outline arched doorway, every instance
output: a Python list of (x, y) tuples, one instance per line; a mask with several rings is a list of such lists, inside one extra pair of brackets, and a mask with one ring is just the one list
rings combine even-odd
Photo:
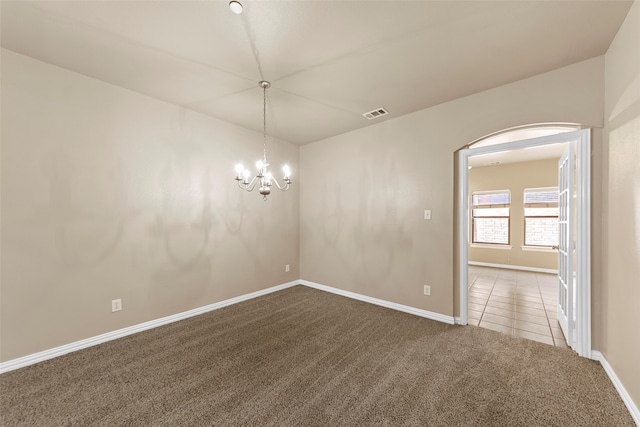
[[(591, 352), (590, 303), (591, 288), (590, 281), (590, 130), (576, 130), (577, 126), (565, 125), (523, 127), (492, 135), (474, 142), (458, 152), (458, 251), (460, 288), (459, 293), (459, 323), (467, 325), (468, 319), (468, 273), (469, 249), (471, 240), (470, 231), (472, 218), (470, 214), (471, 196), (469, 192), (469, 166), (475, 157), (501, 155), (518, 150), (535, 150), (561, 144), (573, 147), (572, 153), (568, 154), (575, 163), (575, 169), (568, 170), (565, 166), (564, 175), (572, 178), (566, 184), (574, 180), (575, 184), (565, 190), (571, 196), (564, 199), (568, 203), (559, 209), (563, 212), (572, 212), (565, 217), (563, 241), (565, 245), (558, 249), (559, 305), (559, 314), (564, 310), (566, 326), (563, 330), (567, 339), (567, 344), (582, 356), (589, 357)], [(575, 209), (569, 209), (574, 199)], [(565, 286), (564, 294), (560, 285), (564, 282)]]

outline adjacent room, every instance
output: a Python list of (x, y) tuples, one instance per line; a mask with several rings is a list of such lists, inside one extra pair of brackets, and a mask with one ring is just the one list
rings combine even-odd
[[(568, 142), (479, 155), (470, 158), (468, 173), (469, 193), (471, 198), (470, 233), (468, 262), (469, 266), (469, 301), (468, 306), (469, 324), (561, 347), (567, 347), (566, 338), (558, 319), (558, 277), (559, 214), (558, 165), (561, 157), (567, 149)], [(472, 146), (487, 145), (538, 137), (577, 130), (570, 126), (536, 126), (501, 133), (477, 142)]]
[[(639, 1), (412, 1), (25, 1), (0, 0), (0, 256), (0, 425), (442, 425), (640, 425), (640, 165), (640, 5)], [(572, 155), (558, 141), (564, 132), (580, 141)], [(543, 136), (524, 132), (544, 128), (563, 129)]]

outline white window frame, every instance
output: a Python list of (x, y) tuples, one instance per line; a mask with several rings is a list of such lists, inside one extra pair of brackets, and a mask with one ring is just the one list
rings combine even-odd
[[(527, 250), (555, 251), (558, 245), (535, 245), (527, 244), (527, 218), (537, 218), (526, 215), (526, 208), (548, 207), (551, 208), (558, 206), (558, 203), (549, 203), (544, 206), (539, 206), (543, 203), (526, 203), (526, 193), (545, 192), (549, 192), (553, 191), (558, 192), (558, 186), (552, 187), (530, 188), (525, 188), (523, 192), (523, 233), (524, 231), (523, 240), (524, 244), (522, 248)], [(558, 215), (555, 216), (557, 221)]]
[[(507, 189), (501, 190), (487, 190), (475, 191), (470, 194), (471, 215), (470, 216), (471, 220), (470, 231), (470, 242), (473, 247), (504, 248), (511, 248), (511, 191)], [(473, 214), (473, 209), (487, 209), (490, 208), (505, 208), (509, 209), (507, 217), (501, 216), (497, 218), (507, 218), (507, 243), (478, 242), (474, 241), (475, 231), (475, 217)], [(509, 204), (484, 205), (473, 205), (473, 196), (480, 195), (486, 195), (489, 194), (509, 194)], [(480, 217), (478, 218), (493, 218), (491, 217)]]

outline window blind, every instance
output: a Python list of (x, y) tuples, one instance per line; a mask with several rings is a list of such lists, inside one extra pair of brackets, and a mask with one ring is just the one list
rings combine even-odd
[(524, 194), (524, 203), (525, 207), (558, 207), (558, 189), (556, 186), (555, 188), (541, 189), (525, 189)]
[(498, 192), (477, 192), (472, 194), (472, 206), (475, 208), (481, 207), (483, 208), (504, 207), (508, 207), (510, 204), (510, 192), (506, 191), (502, 191)]

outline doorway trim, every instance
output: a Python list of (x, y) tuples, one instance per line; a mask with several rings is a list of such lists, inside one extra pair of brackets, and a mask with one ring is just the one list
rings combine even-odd
[(590, 237), (591, 223), (591, 129), (584, 129), (571, 132), (475, 148), (463, 148), (458, 153), (458, 216), (457, 220), (458, 230), (458, 243), (459, 313), (456, 324), (467, 325), (468, 321), (468, 255), (469, 233), (469, 203), (468, 158), (476, 155), (501, 152), (559, 143), (576, 142), (576, 182), (577, 192), (576, 215), (576, 270), (577, 280), (576, 284), (575, 337), (574, 343), (568, 343), (580, 356), (591, 358), (591, 241)]

